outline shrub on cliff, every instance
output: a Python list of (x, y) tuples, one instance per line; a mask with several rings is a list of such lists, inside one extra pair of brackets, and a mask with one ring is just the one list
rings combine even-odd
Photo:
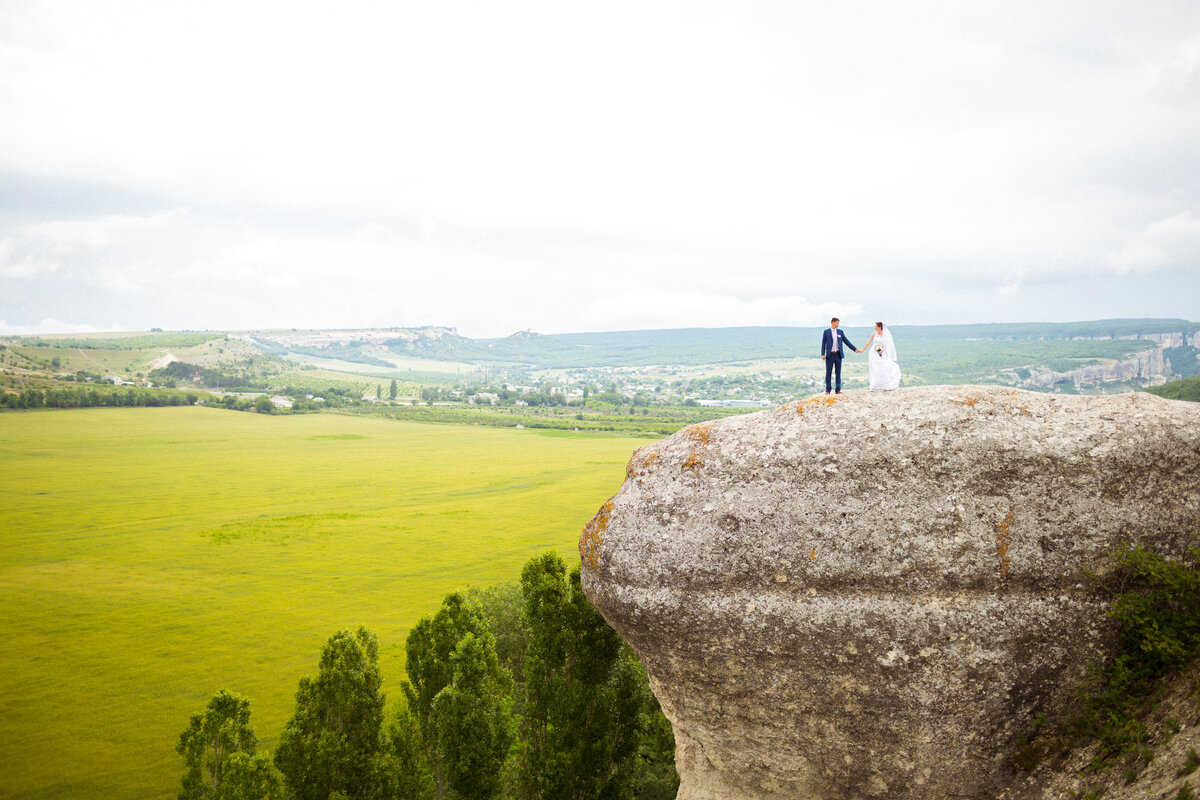
[(1083, 708), (1075, 723), (1076, 734), (1100, 739), (1104, 757), (1131, 753), (1135, 759), (1148, 755), (1141, 752), (1148, 735), (1137, 714), (1153, 693), (1157, 681), (1191, 661), (1200, 643), (1200, 550), (1192, 547), (1184, 559), (1174, 561), (1138, 547), (1124, 547), (1114, 555), (1114, 566), (1100, 585), (1112, 600), (1106, 615), (1115, 622), (1118, 646), (1115, 656), (1102, 668), (1095, 669), (1083, 688)]

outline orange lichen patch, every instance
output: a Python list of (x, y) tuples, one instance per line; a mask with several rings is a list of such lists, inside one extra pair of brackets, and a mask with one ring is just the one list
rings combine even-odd
[(708, 442), (711, 434), (712, 427), (712, 423), (703, 423), (691, 426), (686, 429), (687, 439), (705, 446)]
[(810, 549), (810, 551), (809, 556), (810, 560), (815, 561), (816, 557), (816, 553), (815, 549)]
[(685, 430), (687, 438), (694, 443), (689, 455), (682, 468), (697, 471), (703, 464), (702, 456), (711, 436), (712, 423), (692, 425)]
[(1002, 519), (998, 518), (995, 524), (996, 534), (996, 553), (999, 560), (1001, 578), (1008, 578), (1010, 570), (1011, 559), (1008, 554), (1011, 541), (1011, 527), (1013, 519), (1012, 513), (1008, 512)]
[(829, 407), (840, 400), (836, 395), (830, 395), (828, 396), (818, 396), (802, 401), (797, 402), (796, 410), (798, 414), (803, 414), (806, 406), (823, 407)]
[(626, 474), (626, 479), (643, 476), (647, 474), (650, 469), (661, 460), (661, 455), (658, 451), (652, 450), (647, 446), (636, 450), (627, 465)]
[(582, 564), (593, 570), (599, 570), (601, 551), (614, 504), (613, 499), (609, 499), (585, 526), (581, 534), (579, 542), (579, 548)]

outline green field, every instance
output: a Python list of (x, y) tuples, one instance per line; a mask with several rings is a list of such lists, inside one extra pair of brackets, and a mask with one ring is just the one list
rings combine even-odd
[(18, 412), (0, 415), (0, 531), (0, 598), (6, 619), (0, 664), (6, 683), (0, 694), (0, 798), (174, 798), (182, 768), (173, 746), (187, 719), (221, 686), (250, 697), (263, 746), (270, 749), (291, 708), (298, 679), (314, 671), (321, 647), (333, 631), (362, 622), (379, 635), (385, 688), (394, 699), (403, 673), (403, 643), (409, 627), (455, 587), (514, 579), (529, 556), (552, 547), (576, 561), (575, 540), (584, 523), (623, 480), (623, 463), (644, 440), (576, 433), (424, 424), (334, 415), (264, 416), (198, 408), (151, 408)]

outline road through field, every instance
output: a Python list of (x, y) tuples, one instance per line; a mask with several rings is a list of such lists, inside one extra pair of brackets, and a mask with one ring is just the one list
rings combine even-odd
[(138, 408), (0, 413), (0, 602), (5, 620), (0, 651), (0, 762), (0, 798), (174, 798), (183, 766), (173, 747), (191, 712), (199, 710), (223, 686), (249, 697), (262, 745), (269, 750), (292, 709), (298, 679), (314, 671), (323, 642), (340, 628), (365, 624), (379, 635), (385, 692), (395, 699), (403, 673), (403, 646), (409, 627), (455, 588), (514, 579), (530, 556), (553, 547), (573, 562), (578, 532), (603, 501), (620, 487), (625, 461), (642, 440), (582, 434), (412, 423), (331, 415), (268, 416), (200, 408)]

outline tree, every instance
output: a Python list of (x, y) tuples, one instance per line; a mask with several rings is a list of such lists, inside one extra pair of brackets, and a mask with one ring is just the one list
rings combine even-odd
[(326, 800), (336, 791), (353, 800), (382, 797), (388, 768), (383, 731), (384, 694), (380, 690), (382, 681), (378, 666), (378, 644), (375, 635), (362, 626), (355, 632), (343, 630), (329, 639), (321, 655), (319, 673), (315, 679), (302, 678), (297, 692), (295, 713), (282, 730), (274, 760), (287, 782), (288, 796), (300, 800)]
[(481, 637), (467, 631), (452, 654), (453, 674), (451, 684), (440, 691), (433, 701), (432, 722), (435, 742), (446, 785), (456, 796), (469, 800), (488, 800), (499, 793), (501, 786), (500, 773), (513, 738), (511, 726), (511, 678), (498, 661), (491, 634), (485, 631)]
[(479, 637), (485, 633), (486, 625), (478, 605), (469, 601), (463, 593), (455, 592), (446, 596), (441, 607), (434, 616), (422, 618), (410, 632), (406, 642), (406, 669), (409, 679), (404, 689), (410, 708), (417, 719), (429, 758), (438, 800), (446, 796), (446, 776), (433, 727), (433, 706), (435, 697), (453, 681), (454, 663), (451, 658), (460, 641), (469, 633)]
[(227, 758), (224, 779), (216, 800), (282, 800), (284, 794), (282, 778), (266, 755), (256, 755), (252, 756), (239, 752), (231, 755)]
[(398, 393), (398, 387), (396, 379), (392, 379), (390, 384), (389, 391), (389, 399), (394, 401), (397, 397)]
[(407, 800), (427, 800), (434, 796), (434, 786), (427, 753), (422, 740), (420, 725), (405, 700), (399, 705), (396, 715), (388, 727), (388, 739), (392, 765), (391, 786), (393, 796)]
[(526, 620), (531, 634), (525, 661), (526, 705), (521, 730), (519, 780), (524, 798), (617, 798), (631, 794), (635, 772), (635, 757), (642, 733), (644, 697), (639, 688), (637, 660), (582, 593), (578, 566), (567, 576), (565, 563), (552, 551), (527, 563), (522, 573)]
[[(672, 726), (663, 713), (659, 704), (649, 687), (645, 673), (639, 662), (636, 668), (640, 688), (643, 696), (644, 730), (637, 757), (634, 784), (635, 789), (634, 796), (641, 800), (674, 800), (678, 792), (679, 780), (675, 765), (675, 743)], [(636, 656), (628, 648), (624, 648), (627, 657), (636, 660)]]
[(238, 754), (254, 756), (257, 746), (257, 737), (250, 723), (251, 707), (250, 701), (222, 688), (208, 703), (205, 712), (192, 714), (187, 728), (182, 731), (175, 750), (184, 758), (187, 770), (183, 777), (179, 800), (196, 800), (223, 797), (222, 792), (231, 756)]
[(275, 407), (268, 396), (262, 395), (257, 398), (254, 403), (255, 410), (259, 413), (272, 413), (275, 409)]
[[(501, 665), (508, 669), (515, 684), (524, 685), (523, 665), (527, 648), (528, 634), (522, 618), (524, 602), (520, 580), (512, 580), (485, 588), (471, 587), (468, 591), (469, 600), (479, 606), (489, 631), (493, 636), (496, 653)], [(523, 701), (523, 691), (520, 696), (514, 696), (514, 712), (520, 714)]]

